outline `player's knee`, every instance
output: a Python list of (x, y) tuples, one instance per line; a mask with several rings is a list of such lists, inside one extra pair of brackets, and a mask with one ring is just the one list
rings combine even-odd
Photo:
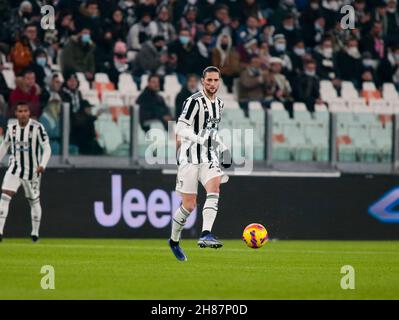
[(191, 213), (196, 207), (196, 200), (189, 200), (183, 203), (183, 207), (189, 212)]

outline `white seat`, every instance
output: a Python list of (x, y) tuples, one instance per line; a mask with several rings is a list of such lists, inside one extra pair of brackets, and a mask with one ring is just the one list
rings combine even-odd
[(102, 83), (109, 83), (110, 81), (108, 75), (105, 73), (96, 73), (94, 78), (95, 82)]
[(399, 96), (394, 84), (392, 83), (384, 83), (383, 86), (382, 94), (384, 99), (398, 99)]
[(110, 106), (117, 107), (121, 107), (125, 105), (121, 95), (118, 91), (104, 91), (102, 94), (102, 101), (105, 105)]
[(100, 103), (100, 101), (98, 95), (98, 91), (94, 89), (89, 89), (87, 90), (80, 90), (82, 94), (82, 97), (90, 103), (90, 104), (95, 105), (99, 105)]
[(293, 105), (294, 112), (297, 111), (307, 111), (306, 105), (304, 103), (300, 102), (295, 102)]
[(353, 99), (348, 99), (348, 105), (351, 110), (355, 111), (359, 109), (367, 108), (366, 101), (364, 98), (351, 98)]
[(3, 75), (6, 82), (8, 88), (11, 89), (15, 89), (16, 87), (16, 78), (13, 70), (11, 69), (4, 69), (2, 72)]
[(348, 112), (350, 111), (349, 107), (348, 109), (347, 100), (340, 98), (336, 98), (329, 101), (329, 108), (331, 111), (332, 112)]
[(271, 110), (282, 111), (280, 110), (285, 110), (284, 105), (280, 102), (272, 102), (271, 105)]
[(369, 102), (369, 106), (372, 108), (383, 108), (388, 106), (388, 104), (386, 100), (384, 99), (370, 99)]
[(365, 82), (363, 82), (362, 87), (363, 90), (368, 91), (375, 91), (376, 89), (375, 84), (373, 82), (369, 81)]
[(345, 88), (347, 89), (342, 88), (341, 93), (341, 97), (345, 99), (349, 99), (358, 98), (359, 96), (357, 91), (355, 90), (357, 89)]
[(342, 90), (349, 90), (356, 91), (356, 90), (352, 82), (350, 81), (342, 81)]
[(179, 82), (178, 81), (177, 76), (173, 74), (174, 75), (166, 75), (165, 78), (164, 86), (165, 92), (178, 92), (181, 90), (181, 86)]
[(126, 92), (137, 93), (137, 91), (138, 93), (136, 84), (135, 84), (131, 75), (127, 73), (122, 73), (119, 75), (118, 84), (119, 91), (124, 92)]

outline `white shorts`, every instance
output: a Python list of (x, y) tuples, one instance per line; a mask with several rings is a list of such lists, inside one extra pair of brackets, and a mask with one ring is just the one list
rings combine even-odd
[(178, 193), (197, 194), (198, 186), (198, 180), (204, 187), (210, 179), (220, 176), (222, 176), (221, 183), (226, 183), (229, 179), (228, 175), (223, 172), (220, 167), (219, 164), (211, 163), (191, 164), (193, 163), (185, 163), (179, 165), (177, 174), (176, 183), (176, 190)]
[(25, 192), (26, 199), (27, 198), (33, 200), (39, 198), (40, 194), (40, 189), (41, 177), (31, 180), (32, 181), (22, 179), (12, 174), (8, 171), (7, 171), (4, 177), (2, 185), (2, 190), (7, 190), (12, 191), (16, 193), (21, 185), (22, 185)]

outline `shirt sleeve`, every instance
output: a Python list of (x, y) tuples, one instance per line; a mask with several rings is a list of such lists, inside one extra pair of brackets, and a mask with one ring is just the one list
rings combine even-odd
[(195, 117), (198, 112), (199, 108), (198, 103), (195, 99), (189, 98), (185, 100), (182, 113), (179, 118), (176, 128), (176, 134), (181, 137), (188, 139), (195, 143), (203, 144), (207, 138), (202, 135), (198, 135), (194, 133), (193, 125)]
[(4, 157), (7, 153), (11, 142), (9, 131), (7, 128), (5, 137), (4, 139), (0, 146), (0, 162), (2, 161)]
[(40, 124), (38, 131), (38, 140), (43, 151), (43, 155), (40, 164), (43, 168), (47, 168), (46, 167), (51, 156), (51, 149), (49, 141), (49, 138), (43, 126), (43, 125)]

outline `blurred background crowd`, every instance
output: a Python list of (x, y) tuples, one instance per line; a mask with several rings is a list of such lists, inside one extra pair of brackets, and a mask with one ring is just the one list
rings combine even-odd
[[(22, 100), (29, 102), (33, 117), (41, 121), (54, 139), (60, 136), (59, 116), (62, 102), (69, 102), (71, 106), (71, 140), (81, 153), (102, 154), (102, 149), (95, 140), (94, 123), (96, 117), (90, 110), (92, 106), (82, 97), (76, 73), (82, 73), (90, 84), (94, 81), (96, 73), (106, 73), (114, 87), (118, 89), (120, 73), (129, 73), (141, 94), (138, 98), (142, 128), (147, 130), (145, 119), (157, 118), (164, 122), (179, 117), (182, 102), (198, 88), (199, 75), (207, 65), (219, 66), (227, 92), (236, 95), (244, 115), (248, 116), (248, 102), (259, 101), (265, 109), (274, 101), (281, 101), (289, 111), (293, 102), (304, 102), (309, 110), (313, 111), (315, 103), (321, 103), (320, 80), (330, 80), (339, 93), (342, 81), (350, 81), (360, 90), (363, 82), (374, 82), (377, 88), (390, 81), (399, 87), (399, 14), (396, 0), (219, 0), (179, 0), (175, 1), (139, 0), (61, 0), (38, 1), (0, 0), (0, 72), (12, 67), (15, 77), (15, 87), (10, 85), (4, 75), (0, 73), (0, 102), (1, 106), (0, 125), (4, 128), (8, 118), (12, 117), (15, 103)], [(176, 98), (175, 114), (172, 114), (158, 92), (164, 90), (164, 77), (174, 73), (182, 87)], [(43, 30), (40, 25), (41, 16), (40, 9), (45, 4), (54, 5), (56, 30)], [(355, 29), (344, 29), (341, 20), (344, 15), (339, 9), (348, 3), (355, 8)], [(152, 74), (144, 88), (142, 79), (143, 74)]]

